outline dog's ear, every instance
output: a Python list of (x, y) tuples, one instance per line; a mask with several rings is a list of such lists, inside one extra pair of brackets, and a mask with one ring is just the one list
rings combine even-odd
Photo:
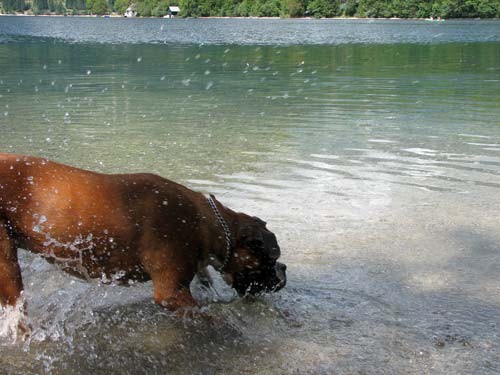
[(280, 248), (277, 242), (276, 236), (271, 232), (267, 231), (263, 236), (264, 240), (263, 239), (265, 249), (271, 259), (276, 260), (280, 257), (281, 253)]
[(251, 218), (255, 220), (254, 221), (261, 225), (265, 227), (267, 224), (266, 222), (259, 218), (255, 216), (254, 216)]

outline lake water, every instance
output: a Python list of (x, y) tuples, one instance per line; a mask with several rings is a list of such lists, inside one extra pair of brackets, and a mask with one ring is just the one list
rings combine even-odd
[(0, 17), (0, 150), (48, 157), (66, 163), (103, 172), (152, 171), (202, 192), (213, 192), (228, 207), (262, 217), (277, 235), (288, 270), (288, 286), (275, 295), (209, 307), (213, 323), (175, 319), (152, 303), (152, 284), (124, 288), (82, 283), (24, 251), (20, 253), (33, 334), (29, 342), (12, 344), (4, 339), (0, 345), (0, 371), (10, 374), (110, 374), (499, 374), (500, 362), (500, 21), (491, 21), (216, 20), (110, 19), (47, 17)]

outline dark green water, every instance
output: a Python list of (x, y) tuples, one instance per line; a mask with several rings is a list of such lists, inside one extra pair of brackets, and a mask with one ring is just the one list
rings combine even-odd
[(289, 286), (277, 295), (210, 308), (215, 323), (179, 322), (151, 303), (151, 284), (125, 289), (81, 283), (23, 252), (22, 257), (26, 292), (35, 333), (30, 343), (0, 346), (1, 362), (7, 373), (105, 373), (384, 374), (491, 374), (500, 372), (500, 199), (500, 22), (424, 22), (209, 20), (133, 20), (25, 18), (0, 17), (0, 150), (44, 156), (78, 166), (106, 172), (152, 171), (204, 192), (214, 192), (229, 207), (263, 217), (278, 237), (289, 272)]

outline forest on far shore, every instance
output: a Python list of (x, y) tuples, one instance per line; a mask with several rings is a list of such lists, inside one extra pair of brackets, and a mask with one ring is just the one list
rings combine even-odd
[(20, 12), (36, 14), (99, 15), (114, 13), (123, 14), (128, 7), (132, 5), (138, 16), (148, 17), (153, 16), (160, 17), (165, 15), (170, 5), (180, 6), (181, 12), (180, 17), (279, 17), (286, 18), (309, 17), (324, 18), (337, 17), (386, 18), (482, 18), (500, 18), (500, 0), (345, 0), (0, 0), (0, 9), (1, 13), (13, 13)]

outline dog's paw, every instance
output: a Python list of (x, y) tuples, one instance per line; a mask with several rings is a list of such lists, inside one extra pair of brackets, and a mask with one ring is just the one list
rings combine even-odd
[(25, 303), (21, 300), (17, 302), (15, 306), (0, 306), (0, 337), (4, 338), (13, 342), (20, 340), (24, 341), (31, 335), (31, 328), (28, 322), (28, 319), (25, 312)]
[(24, 319), (21, 319), (18, 324), (17, 329), (17, 339), (21, 341), (25, 341), (31, 336), (32, 332), (32, 328), (30, 324)]

